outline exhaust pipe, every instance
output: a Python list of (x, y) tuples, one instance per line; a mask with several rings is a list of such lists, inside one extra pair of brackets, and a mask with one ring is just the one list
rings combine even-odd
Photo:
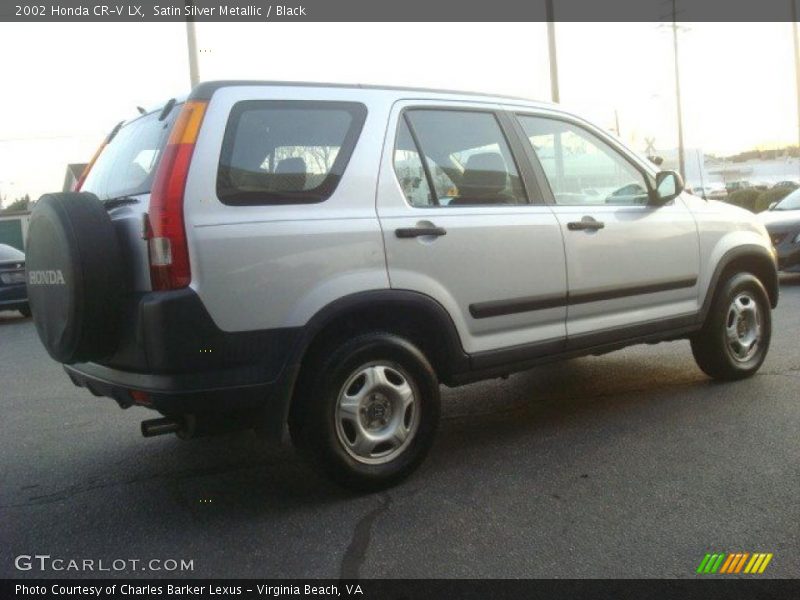
[(253, 415), (248, 413), (232, 414), (190, 414), (182, 415), (178, 420), (165, 417), (146, 420), (141, 422), (141, 432), (144, 437), (153, 437), (166, 434), (175, 433), (180, 438), (186, 440), (215, 434), (241, 430), (253, 427)]
[(181, 422), (168, 418), (157, 418), (143, 421), (141, 424), (141, 432), (144, 437), (153, 437), (173, 433), (177, 433), (182, 429), (183, 425)]

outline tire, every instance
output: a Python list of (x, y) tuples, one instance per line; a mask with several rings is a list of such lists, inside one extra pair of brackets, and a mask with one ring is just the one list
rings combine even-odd
[(40, 198), (31, 214), (26, 247), (26, 276), (29, 304), (39, 337), (51, 357), (57, 361), (68, 364), (101, 358), (112, 353), (117, 343), (125, 281), (124, 268), (120, 247), (113, 224), (103, 204), (92, 193), (48, 193)]
[(701, 370), (714, 379), (723, 380), (737, 380), (752, 376), (759, 369), (767, 354), (771, 337), (771, 308), (768, 295), (762, 283), (751, 273), (739, 273), (731, 276), (716, 293), (702, 329), (691, 338), (691, 345), (694, 357)]
[(418, 348), (405, 339), (391, 334), (374, 332), (352, 339), (317, 355), (322, 358), (309, 361), (301, 373), (290, 419), (290, 431), (295, 444), (320, 472), (344, 487), (357, 491), (375, 491), (395, 485), (413, 472), (424, 459), (432, 444), (439, 421), (440, 411), (439, 383), (431, 364)]
[(19, 312), (26, 318), (30, 318), (32, 315), (32, 313), (29, 305), (27, 305), (19, 309)]

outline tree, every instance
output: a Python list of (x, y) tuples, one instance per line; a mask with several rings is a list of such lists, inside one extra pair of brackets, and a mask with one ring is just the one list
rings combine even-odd
[(10, 212), (25, 211), (29, 209), (31, 204), (30, 196), (26, 193), (23, 197), (18, 198), (8, 205), (8, 207), (4, 209), (4, 212)]

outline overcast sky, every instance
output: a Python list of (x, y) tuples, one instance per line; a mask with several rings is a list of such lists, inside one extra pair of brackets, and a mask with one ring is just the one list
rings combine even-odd
[[(184, 23), (102, 24), (0, 23), (0, 79), (3, 83), (0, 117), (0, 196), (9, 201), (28, 192), (32, 197), (61, 188), (66, 163), (86, 161), (110, 128), (119, 120), (135, 115), (135, 106), (154, 106), (175, 95), (187, 93), (189, 85)], [(515, 95), (550, 100), (546, 26), (538, 23), (444, 24), (404, 23), (275, 23), (221, 24), (201, 23), (197, 25), (201, 80), (237, 78), (318, 81), (436, 87)], [(791, 23), (689, 24), (679, 37), (686, 145), (712, 153), (733, 153), (747, 149), (797, 143), (797, 123)], [(556, 25), (562, 103), (604, 127), (613, 128), (616, 109), (622, 138), (643, 151), (646, 137), (654, 137), (656, 148), (663, 151), (676, 146), (674, 78), (670, 29), (650, 23), (602, 24), (562, 24)]]

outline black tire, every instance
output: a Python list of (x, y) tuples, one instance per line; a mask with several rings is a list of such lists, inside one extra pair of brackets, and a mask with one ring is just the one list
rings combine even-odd
[(39, 337), (52, 358), (63, 363), (74, 363), (97, 359), (111, 354), (117, 343), (125, 281), (124, 266), (115, 229), (105, 208), (95, 195), (87, 193), (55, 193), (42, 196), (32, 211), (26, 247), (26, 274), (30, 307)]
[(19, 311), (25, 318), (29, 318), (33, 315), (31, 311), (30, 306), (27, 305), (19, 309)]
[[(701, 370), (714, 379), (723, 380), (736, 380), (749, 377), (758, 371), (767, 354), (771, 337), (771, 308), (768, 295), (762, 283), (751, 273), (738, 273), (725, 280), (716, 293), (702, 329), (691, 338), (691, 345), (694, 357)], [(761, 319), (759, 339), (757, 345), (752, 346), (748, 337), (744, 337), (745, 343), (734, 341), (729, 343), (728, 328), (736, 329), (738, 323), (733, 306), (734, 302), (737, 298), (746, 303), (741, 305), (747, 308), (750, 302), (755, 302), (755, 308)], [(749, 321), (749, 316), (743, 326), (746, 331)]]
[[(346, 488), (358, 491), (375, 491), (395, 485), (413, 472), (424, 459), (433, 442), (440, 417), (439, 383), (435, 371), (423, 353), (407, 340), (392, 334), (375, 332), (354, 338), (317, 354), (318, 359), (311, 359), (301, 372), (290, 417), (290, 430), (294, 444), (321, 473)], [(346, 394), (353, 390), (362, 393), (358, 385), (359, 374), (372, 369), (383, 370), (385, 383), (372, 388), (377, 392), (362, 400), (358, 418), (362, 424), (358, 431), (368, 431), (363, 423), (377, 414), (377, 423), (389, 421), (389, 425), (377, 433), (386, 432), (397, 419), (402, 419), (403, 431), (407, 424), (414, 433), (409, 433), (405, 441), (383, 457), (358, 456), (354, 447), (348, 443), (357, 426), (351, 424), (348, 436), (347, 419), (337, 419), (340, 394)], [(414, 409), (381, 408), (383, 400), (388, 407), (394, 389), (406, 389), (400, 384), (403, 378), (414, 394)], [(368, 465), (365, 460), (386, 461)], [(379, 453), (381, 445), (376, 444), (373, 451)]]

